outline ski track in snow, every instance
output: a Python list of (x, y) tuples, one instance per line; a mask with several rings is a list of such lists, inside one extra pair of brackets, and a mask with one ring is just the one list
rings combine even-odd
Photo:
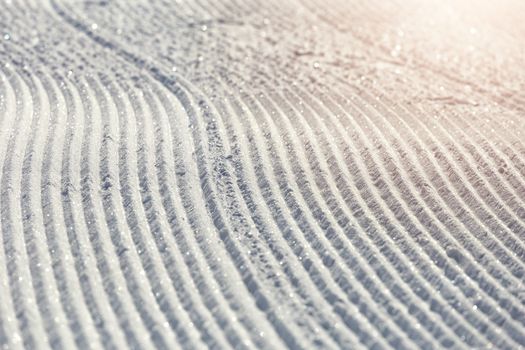
[(518, 349), (525, 345), (525, 54), (525, 6), (518, 1), (393, 0), (389, 1), (251, 0), (114, 0), (87, 1), (53, 0), (3, 0), (0, 4), (0, 341), (1, 349), (150, 349), (200, 348), (271, 349)]

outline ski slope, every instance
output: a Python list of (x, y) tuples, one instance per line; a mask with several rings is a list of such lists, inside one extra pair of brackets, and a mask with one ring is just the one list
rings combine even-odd
[(5, 349), (416, 349), (521, 349), (525, 344), (525, 5), (521, 1), (353, 0), (0, 0), (0, 348)]

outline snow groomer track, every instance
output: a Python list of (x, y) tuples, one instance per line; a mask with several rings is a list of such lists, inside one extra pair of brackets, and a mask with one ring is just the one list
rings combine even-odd
[(4, 1), (0, 1), (0, 348), (5, 349), (204, 349), (518, 349), (525, 345), (525, 3), (520, 1), (416, 0), (196, 0)]

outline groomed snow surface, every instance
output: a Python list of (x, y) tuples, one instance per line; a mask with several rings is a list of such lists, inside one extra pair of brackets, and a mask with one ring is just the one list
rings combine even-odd
[(0, 5), (0, 346), (4, 349), (202, 349), (520, 349), (525, 341), (525, 3), (511, 0), (175, 0), (1, 0)]

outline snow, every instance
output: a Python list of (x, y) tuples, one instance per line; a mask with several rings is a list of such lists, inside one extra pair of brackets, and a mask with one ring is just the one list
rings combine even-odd
[(142, 1), (3, 0), (0, 13), (0, 347), (7, 349), (192, 348), (288, 349), (520, 349), (525, 343), (525, 103), (524, 5), (520, 1), (416, 0), (399, 1), (315, 0), (258, 1), (212, 0)]

